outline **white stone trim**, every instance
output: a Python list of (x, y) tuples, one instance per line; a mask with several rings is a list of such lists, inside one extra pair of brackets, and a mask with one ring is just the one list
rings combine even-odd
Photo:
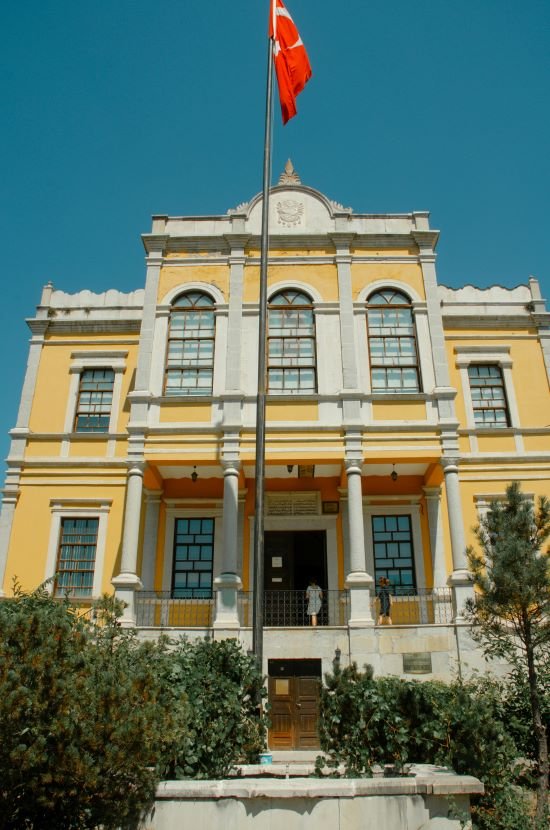
[(401, 292), (410, 298), (411, 305), (426, 302), (410, 284), (391, 278), (388, 279), (379, 279), (369, 284), (361, 289), (357, 296), (356, 303), (361, 303), (366, 305), (368, 302), (368, 297), (372, 294), (383, 289), (393, 289)]
[(213, 581), (221, 572), (221, 565), (223, 557), (223, 510), (215, 507), (199, 507), (195, 508), (171, 506), (167, 500), (165, 520), (165, 536), (162, 587), (162, 592), (170, 592), (172, 588), (173, 550), (176, 518), (211, 518), (215, 520), (214, 532)]
[(403, 503), (398, 505), (385, 505), (364, 503), (363, 507), (366, 547), (367, 571), (374, 575), (375, 571), (374, 564), (374, 554), (372, 524), (371, 520), (373, 515), (387, 516), (410, 515), (411, 519), (412, 538), (414, 553), (414, 561), (417, 590), (421, 592), (426, 591), (426, 583), (424, 563), (424, 556), (420, 518), (420, 505), (416, 502), (418, 497), (412, 497), (402, 496)]
[[(106, 543), (107, 520), (112, 503), (111, 499), (100, 500), (88, 499), (51, 499), (50, 506), (52, 518), (49, 537), (44, 576), (44, 580), (51, 580), (55, 573), (60, 536), (61, 522), (63, 518), (99, 518), (98, 530), (94, 568), (94, 577), (91, 598), (99, 598), (102, 594), (102, 584)], [(53, 590), (53, 581), (46, 587), (51, 594)], [(83, 505), (89, 502), (89, 506)]]
[[(460, 373), (466, 412), (466, 427), (470, 430), (474, 430), (476, 434), (470, 435), (470, 449), (473, 454), (478, 454), (478, 433), (485, 430), (475, 425), (474, 410), (468, 373), (468, 367), (472, 364), (495, 364), (499, 366), (502, 372), (504, 386), (510, 423), (510, 428), (515, 429), (514, 435), (517, 453), (522, 453), (524, 449), (523, 437), (519, 431), (520, 423), (512, 371), (513, 362), (510, 353), (510, 346), (485, 344), (481, 345), (456, 345), (454, 349), (456, 360), (456, 365)], [(490, 434), (498, 434), (503, 428), (495, 428)]]
[[(174, 301), (178, 296), (195, 291), (198, 291), (206, 294), (212, 298), (215, 305), (225, 304), (226, 300), (221, 290), (211, 283), (200, 281), (190, 281), (179, 285), (171, 289), (163, 296), (157, 304), (157, 307), (162, 306), (167, 306), (171, 307)], [(164, 267), (170, 267), (172, 263), (169, 260)], [(227, 264), (227, 258), (223, 261)]]
[(296, 290), (305, 293), (311, 297), (312, 304), (321, 303), (323, 302), (323, 298), (319, 291), (309, 283), (307, 283), (297, 280), (292, 280), (288, 279), (269, 286), (267, 303), (270, 303), (273, 296), (278, 293), (288, 290)]
[[(94, 368), (105, 368), (112, 369), (115, 375), (114, 379), (111, 408), (108, 429), (104, 436), (108, 437), (115, 433), (118, 420), (122, 387), (122, 376), (126, 368), (127, 351), (77, 351), (71, 353), (70, 376), (69, 392), (67, 402), (64, 426), (64, 437), (61, 443), (61, 457), (69, 457), (69, 440), (67, 436), (74, 432), (74, 425), (80, 380), (83, 371)], [(114, 456), (115, 446), (115, 441), (108, 438), (107, 455)]]

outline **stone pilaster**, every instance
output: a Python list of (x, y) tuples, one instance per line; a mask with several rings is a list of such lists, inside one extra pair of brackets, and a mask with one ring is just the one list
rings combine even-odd
[(137, 572), (137, 565), (143, 483), (144, 464), (139, 462), (131, 462), (128, 472), (124, 524), (122, 542), (121, 566), (119, 575), (112, 579), (112, 583), (115, 587), (116, 597), (125, 603), (124, 613), (121, 621), (122, 625), (129, 627), (136, 625), (135, 592), (141, 589), (142, 584)]
[(453, 565), (453, 572), (447, 582), (453, 589), (455, 612), (455, 621), (459, 622), (463, 620), (463, 610), (466, 599), (473, 596), (473, 586), (467, 566), (466, 547), (458, 471), (458, 458), (444, 458), (441, 462), (444, 470), (448, 517)]
[(223, 534), (223, 549), (222, 570), (220, 574), (214, 581), (214, 587), (216, 591), (216, 610), (214, 628), (239, 628), (238, 607), (238, 592), (242, 586), (241, 578), (237, 573), (238, 549), (239, 493), (239, 470), (237, 464), (227, 462), (224, 466)]

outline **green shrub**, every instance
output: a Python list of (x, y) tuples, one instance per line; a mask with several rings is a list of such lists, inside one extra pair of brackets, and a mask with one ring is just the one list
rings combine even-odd
[(130, 633), (119, 628), (113, 615), (104, 607), (102, 613), (104, 626), (99, 628), (81, 618), (68, 602), (56, 601), (41, 589), (29, 595), (17, 590), (14, 598), (0, 603), (0, 830), (59, 828), (71, 830), (134, 828), (153, 803), (156, 784), (183, 740), (187, 715), (185, 698), (173, 694), (168, 678), (170, 661), (165, 644), (139, 644)]
[(261, 701), (265, 694), (262, 675), (257, 668), (255, 659), (244, 652), (236, 640), (215, 641), (207, 639), (195, 641), (181, 640), (172, 653), (173, 661), (171, 679), (174, 688), (187, 697), (191, 711), (189, 726), (171, 769), (171, 774), (177, 778), (224, 778), (237, 763), (257, 761), (258, 753), (265, 748), (266, 718), (260, 714)]
[(532, 826), (527, 803), (520, 790), (514, 787), (514, 761), (518, 750), (505, 725), (505, 709), (499, 684), (483, 681), (468, 683), (451, 683), (405, 681), (394, 677), (374, 678), (371, 667), (360, 673), (354, 664), (326, 676), (326, 686), (322, 689), (320, 726), (321, 746), (328, 757), (318, 759), (317, 770), (320, 775), (327, 769), (335, 774), (341, 764), (347, 776), (370, 776), (374, 765), (392, 764), (399, 773), (407, 763), (432, 763), (450, 767), (458, 773), (474, 775), (484, 782), (486, 795), (473, 799), (472, 813), (476, 830), (523, 830)]

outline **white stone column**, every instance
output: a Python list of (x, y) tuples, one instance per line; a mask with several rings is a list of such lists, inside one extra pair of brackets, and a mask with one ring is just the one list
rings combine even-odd
[(446, 566), (443, 533), (441, 503), (441, 487), (423, 487), (426, 502), (431, 551), (432, 556), (434, 621), (444, 623), (449, 621), (450, 617), (448, 612), (451, 598), (447, 585), (447, 570)]
[(446, 587), (447, 579), (447, 572), (445, 560), (441, 511), (441, 487), (424, 487), (423, 490), (426, 501), (429, 532), (432, 557), (433, 581), (433, 585), (434, 589), (442, 588)]
[(448, 517), (451, 540), (451, 546), (453, 565), (453, 572), (447, 582), (453, 588), (455, 611), (455, 621), (463, 621), (463, 609), (466, 599), (473, 596), (473, 585), (468, 571), (466, 555), (466, 547), (458, 471), (458, 462), (456, 458), (444, 458), (441, 462), (444, 470)]
[(115, 587), (115, 596), (126, 604), (120, 624), (128, 627), (135, 626), (136, 622), (135, 599), (135, 592), (143, 586), (137, 574), (137, 563), (143, 487), (143, 463), (137, 462), (132, 462), (128, 472), (124, 524), (122, 542), (121, 567), (119, 575), (112, 579), (112, 583)]
[(216, 611), (214, 623), (214, 628), (239, 628), (238, 605), (238, 592), (242, 586), (241, 578), (237, 573), (238, 549), (239, 493), (239, 470), (237, 464), (228, 462), (224, 466), (223, 532), (222, 572), (214, 581), (214, 587), (216, 591)]
[(366, 572), (366, 560), (361, 480), (362, 471), (360, 464), (356, 460), (346, 463), (346, 469), (348, 489), (348, 508), (350, 559), (350, 572), (347, 577), (346, 584), (350, 591), (351, 605), (349, 625), (353, 627), (361, 627), (374, 625), (371, 607), (371, 589), (375, 580)]

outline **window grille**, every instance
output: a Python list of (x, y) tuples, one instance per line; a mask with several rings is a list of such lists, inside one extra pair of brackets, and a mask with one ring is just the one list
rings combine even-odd
[(214, 518), (180, 518), (175, 521), (172, 593), (173, 598), (211, 598), (212, 592), (213, 558), (214, 552)]
[(372, 519), (372, 525), (374, 552), (375, 576), (377, 590), (380, 577), (386, 577), (390, 581), (392, 592), (395, 596), (404, 595), (414, 595), (416, 591), (412, 531), (411, 519), (410, 515), (374, 515)]
[(408, 393), (421, 391), (415, 328), (411, 304), (408, 298), (400, 292), (390, 289), (384, 289), (369, 296), (367, 314), (372, 393)]
[(315, 325), (311, 299), (304, 294), (294, 290), (284, 290), (270, 299), (268, 313), (268, 392), (274, 394), (315, 393), (317, 389), (315, 348)]
[(99, 518), (62, 518), (61, 523), (61, 529), (54, 588), (54, 595), (61, 596), (68, 594), (73, 597), (86, 597), (92, 594), (99, 522)]
[(491, 428), (509, 427), (510, 422), (502, 372), (500, 366), (493, 364), (471, 364), (468, 368), (469, 383), (476, 427)]
[(74, 428), (75, 432), (84, 432), (107, 433), (109, 428), (112, 404), (115, 372), (111, 369), (105, 368), (84, 369), (80, 375), (79, 389)]
[(212, 298), (200, 292), (189, 292), (177, 298), (172, 307), (170, 318), (166, 367), (165, 394), (171, 396), (183, 396), (211, 395), (213, 386), (214, 343), (215, 333), (215, 308)]

